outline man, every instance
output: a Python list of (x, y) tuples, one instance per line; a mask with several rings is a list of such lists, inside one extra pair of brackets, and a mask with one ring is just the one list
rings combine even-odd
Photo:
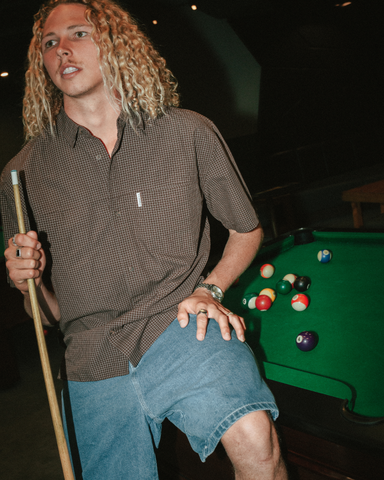
[[(24, 121), (28, 143), (4, 170), (1, 182), (1, 199), (5, 235), (10, 239), (5, 253), (10, 280), (24, 295), (26, 311), (31, 312), (26, 279), (35, 278), (44, 323), (59, 322), (67, 348), (61, 376), (66, 380), (64, 413), (68, 423), (74, 422), (76, 446), (70, 441), (72, 453), (78, 448), (84, 480), (124, 478), (146, 480), (158, 478), (152, 441), (158, 445), (163, 419), (167, 417), (186, 433), (193, 448), (204, 461), (221, 440), (232, 462), (237, 479), (280, 479), (287, 478), (272, 420), (278, 413), (273, 397), (260, 377), (251, 352), (244, 342), (245, 321), (220, 303), (224, 292), (252, 261), (262, 241), (262, 231), (238, 171), (216, 127), (202, 116), (179, 109), (176, 84), (165, 63), (126, 12), (109, 0), (52, 0), (37, 14), (30, 47), (24, 104)], [(221, 260), (205, 280), (201, 275), (209, 254), (209, 231), (205, 207), (229, 229), (229, 238)], [(10, 169), (17, 169), (22, 179), (24, 207), (30, 230), (26, 235), (18, 234), (10, 181)], [(48, 254), (51, 258), (53, 292), (42, 279)]]

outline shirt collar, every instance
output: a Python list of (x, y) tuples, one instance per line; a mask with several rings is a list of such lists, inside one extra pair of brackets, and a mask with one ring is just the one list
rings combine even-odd
[(71, 147), (74, 148), (80, 131), (82, 129), (87, 132), (85, 128), (77, 124), (69, 118), (65, 112), (63, 107), (62, 107), (57, 117), (56, 123), (57, 129), (57, 134), (63, 136)]
[[(71, 147), (74, 148), (78, 139), (80, 135), (92, 136), (91, 132), (86, 128), (76, 123), (67, 116), (63, 107), (62, 107), (57, 117), (56, 123), (57, 135), (62, 135), (66, 140)], [(118, 138), (120, 138), (123, 130), (125, 126), (128, 122), (126, 121), (123, 114), (120, 114), (117, 120)], [(143, 129), (143, 122), (136, 126), (139, 130)]]

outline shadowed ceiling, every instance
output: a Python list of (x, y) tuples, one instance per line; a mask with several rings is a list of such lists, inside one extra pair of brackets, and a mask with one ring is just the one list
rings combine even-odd
[[(122, 0), (119, 2), (130, 11), (146, 26), (151, 37), (157, 35), (156, 27), (151, 24), (152, 20), (160, 18), (162, 22), (177, 18), (180, 8), (196, 3), (198, 9), (216, 18), (227, 20), (258, 61), (263, 66), (269, 63), (269, 52), (285, 38), (285, 51), (289, 50), (289, 42), (301, 42), (310, 47), (325, 51), (345, 49), (358, 49), (365, 50), (367, 55), (374, 53), (383, 46), (383, 29), (380, 23), (382, 19), (379, 3), (361, 0), (355, 0), (346, 8), (337, 7), (339, 0), (202, 0), (198, 1), (172, 0)], [(41, 4), (41, 0), (15, 0), (9, 1), (2, 0), (0, 7), (0, 16), (3, 21), (0, 33), (2, 48), (0, 54), (0, 71), (8, 71), (12, 76), (14, 85), (18, 84), (20, 75), (23, 71), (27, 48), (30, 40), (34, 14)], [(324, 30), (316, 32), (316, 25), (325, 23), (329, 25), (328, 36)], [(301, 26), (301, 32), (294, 38), (289, 39), (289, 33), (296, 31)], [(167, 44), (160, 38), (155, 38), (157, 44)]]

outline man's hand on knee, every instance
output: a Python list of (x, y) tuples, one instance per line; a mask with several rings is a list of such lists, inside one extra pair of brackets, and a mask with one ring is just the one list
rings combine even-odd
[(199, 340), (204, 340), (209, 319), (214, 319), (219, 324), (222, 336), (224, 340), (231, 340), (231, 325), (237, 334), (237, 338), (241, 341), (245, 341), (245, 323), (243, 318), (231, 312), (212, 297), (212, 295), (204, 289), (197, 289), (196, 291), (179, 304), (177, 318), (182, 328), (187, 326), (189, 319), (189, 314), (193, 314), (197, 315), (197, 331), (196, 338)]

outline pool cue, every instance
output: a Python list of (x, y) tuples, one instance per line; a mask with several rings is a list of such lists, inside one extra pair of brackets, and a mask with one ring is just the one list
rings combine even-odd
[[(35, 279), (29, 279), (27, 280), (33, 316), (34, 324), (43, 372), (54, 429), (62, 467), (65, 480), (74, 480), (74, 478), (69, 453), (65, 437), (53, 379), (42, 325), (36, 291)], [(12, 170), (11, 172), (15, 204), (19, 229), (19, 233), (24, 234), (26, 233), (23, 214), (20, 197), (18, 174), (16, 170)]]

